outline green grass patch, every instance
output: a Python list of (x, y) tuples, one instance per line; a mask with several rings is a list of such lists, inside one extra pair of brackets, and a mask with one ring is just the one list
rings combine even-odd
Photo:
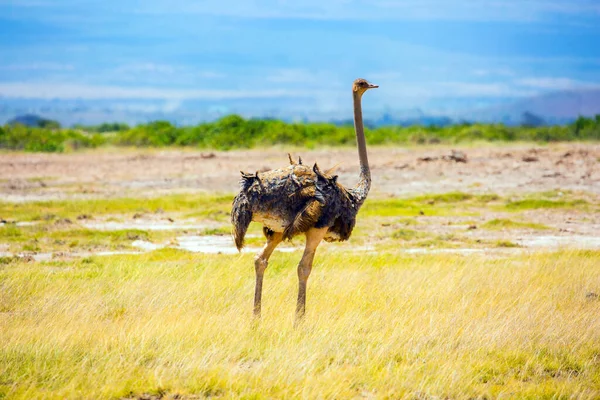
[(558, 200), (538, 199), (530, 198), (532, 199), (527, 199), (512, 201), (508, 201), (504, 206), (509, 210), (518, 211), (522, 210), (541, 209), (566, 208), (583, 208), (591, 204), (587, 201), (582, 199), (570, 200)]
[(135, 240), (153, 240), (155, 235), (160, 236), (163, 232), (152, 232), (152, 235), (146, 231), (135, 229), (131, 229), (108, 231), (96, 230), (83, 228), (76, 224), (65, 226), (57, 226), (51, 223), (44, 223), (37, 225), (20, 227), (11, 224), (0, 228), (0, 242), (9, 246), (9, 250), (13, 252), (23, 251), (30, 252), (71, 251), (113, 250), (130, 248), (131, 242)]
[[(494, 194), (486, 194), (482, 195), (459, 192), (450, 192), (441, 194), (433, 194), (421, 195), (404, 199), (392, 198), (367, 200), (361, 211), (365, 216), (401, 216), (405, 217), (416, 216), (470, 216), (477, 215), (477, 208), (485, 207), (488, 203), (499, 201), (500, 197)], [(460, 208), (455, 207), (458, 204), (462, 204)]]
[(224, 220), (228, 218), (233, 198), (233, 195), (218, 195), (202, 194), (181, 194), (150, 198), (127, 198), (105, 199), (67, 200), (21, 203), (14, 203), (0, 202), (0, 216), (8, 219), (22, 221), (36, 221), (46, 219), (52, 219), (56, 217), (74, 219), (78, 216), (84, 214), (92, 216), (112, 214), (128, 214), (132, 216), (137, 213), (173, 212), (186, 214), (192, 216), (217, 220)]
[(364, 217), (378, 216), (383, 217), (405, 217), (430, 216), (473, 215), (473, 211), (453, 207), (451, 203), (446, 203), (434, 204), (436, 202), (428, 203), (422, 195), (416, 198), (402, 199), (391, 198), (385, 199), (379, 199), (367, 200), (360, 211), (360, 215)]
[(410, 229), (402, 228), (404, 229), (398, 229), (393, 232), (391, 236), (394, 239), (401, 239), (407, 241), (413, 240), (427, 236), (427, 234), (423, 232), (417, 231)]
[(553, 229), (548, 226), (541, 224), (529, 222), (515, 221), (508, 219), (492, 219), (494, 220), (487, 221), (480, 227), (492, 230), (517, 229), (523, 229), (544, 230)]
[(396, 224), (398, 224), (406, 226), (415, 226), (420, 225), (420, 222), (415, 218), (407, 217), (403, 217), (405, 218), (399, 218), (394, 220), (393, 222)]
[(229, 235), (231, 234), (231, 229), (233, 229), (229, 226), (224, 226), (220, 227), (212, 228), (207, 228), (201, 231), (200, 234), (203, 235), (209, 236), (216, 235), (218, 236)]
[(452, 233), (448, 233), (440, 235), (436, 235), (423, 240), (418, 241), (416, 244), (417, 247), (428, 248), (451, 248), (470, 247), (474, 247), (477, 243), (476, 241), (470, 238)]
[(495, 247), (502, 248), (512, 248), (521, 247), (520, 245), (508, 240), (499, 240), (494, 243), (495, 245)]
[(487, 203), (500, 200), (499, 196), (495, 194), (475, 194), (460, 192), (447, 192), (449, 193), (437, 194), (431, 194), (414, 197), (413, 200), (424, 203), (461, 203), (468, 202)]

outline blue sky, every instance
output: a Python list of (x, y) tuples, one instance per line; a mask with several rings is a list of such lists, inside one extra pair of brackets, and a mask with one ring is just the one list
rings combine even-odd
[(443, 112), (469, 107), (480, 107), (561, 90), (600, 89), (600, 2), (596, 0), (495, 0), (489, 1), (467, 0), (382, 0), (360, 1), (346, 0), (268, 1), (115, 0), (0, 0), (0, 95), (6, 98), (129, 101), (156, 101), (167, 111), (194, 100), (264, 104), (274, 107), (279, 103), (300, 109), (336, 110), (347, 106), (350, 83), (355, 77), (364, 77), (382, 86), (375, 95), (370, 95), (368, 108), (421, 108)]

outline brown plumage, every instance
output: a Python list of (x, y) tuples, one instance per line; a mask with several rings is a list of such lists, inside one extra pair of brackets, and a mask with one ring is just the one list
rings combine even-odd
[(371, 181), (362, 121), (361, 100), (362, 95), (366, 90), (378, 87), (369, 83), (363, 79), (358, 79), (353, 83), (354, 117), (361, 171), (358, 184), (353, 188), (347, 189), (337, 181), (337, 175), (332, 175), (334, 168), (322, 173), (316, 163), (312, 168), (303, 164), (300, 157), (297, 164), (288, 153), (290, 165), (286, 168), (251, 174), (242, 172), (239, 194), (234, 199), (231, 215), (234, 241), (239, 251), (243, 247), (245, 234), (251, 221), (262, 223), (267, 242), (265, 248), (257, 255), (255, 263), (256, 273), (256, 285), (254, 310), (255, 316), (260, 316), (263, 275), (268, 263), (268, 259), (277, 245), (283, 240), (287, 240), (303, 233), (307, 239), (305, 251), (298, 267), (299, 289), (297, 308), (297, 318), (304, 315), (305, 305), (306, 283), (311, 270), (315, 251), (321, 240), (332, 241), (343, 241), (349, 239), (356, 221), (356, 216), (368, 193)]

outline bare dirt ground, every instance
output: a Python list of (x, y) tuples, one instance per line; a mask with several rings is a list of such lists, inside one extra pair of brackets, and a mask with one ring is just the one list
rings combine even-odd
[[(288, 163), (286, 150), (275, 149), (219, 152), (204, 152), (189, 150), (107, 150), (66, 154), (0, 153), (0, 196), (5, 201), (25, 201), (64, 198), (107, 197), (130, 195), (146, 196), (183, 191), (233, 192), (238, 189), (239, 170), (251, 172), (282, 167)], [(391, 147), (371, 148), (369, 154), (372, 170), (374, 195), (408, 195), (456, 191), (504, 194), (558, 190), (580, 191), (600, 196), (600, 144), (558, 144), (545, 146), (510, 145), (456, 148), (444, 146), (407, 148)], [(349, 186), (354, 184), (358, 175), (358, 162), (355, 148), (294, 151), (294, 156), (301, 155), (305, 163), (313, 164), (316, 160), (323, 169), (337, 165), (341, 182)], [(454, 158), (466, 157), (466, 163), (451, 158), (453, 149), (459, 151)]]
[[(504, 246), (535, 249), (569, 247), (599, 249), (600, 245), (600, 144), (556, 144), (544, 146), (517, 144), (492, 146), (488, 144), (480, 147), (469, 146), (457, 147), (440, 146), (407, 148), (394, 147), (369, 149), (373, 181), (371, 198), (406, 197), (423, 194), (437, 194), (454, 191), (497, 194), (503, 199), (521, 199), (528, 196), (539, 197), (541, 192), (551, 192), (567, 200), (584, 199), (590, 207), (532, 208), (516, 213), (492, 207), (481, 208), (476, 215), (448, 216), (419, 215), (413, 218), (411, 226), (404, 226), (405, 222), (382, 221), (376, 232), (339, 248), (375, 248), (397, 230), (413, 230), (436, 241), (431, 251), (448, 251), (515, 250)], [(42, 200), (94, 198), (147, 197), (183, 192), (210, 192), (233, 193), (238, 189), (239, 171), (254, 172), (286, 166), (288, 162), (286, 151), (282, 149), (212, 152), (188, 150), (169, 150), (103, 149), (98, 151), (55, 154), (0, 153), (0, 200), (11, 202), (24, 202)], [(338, 165), (339, 181), (351, 187), (358, 178), (358, 162), (355, 148), (345, 149), (303, 150), (293, 152), (295, 159), (299, 154), (307, 165), (317, 162), (323, 169)], [(182, 229), (225, 228), (229, 226), (208, 226), (206, 221), (188, 221), (181, 226), (180, 215), (160, 214), (146, 221), (131, 215), (109, 216), (115, 227), (90, 229), (161, 229), (177, 231)], [(536, 227), (514, 226), (507, 228), (490, 228), (489, 224), (496, 220), (540, 225)], [(235, 251), (227, 236), (227, 244), (221, 247), (212, 241), (208, 246), (221, 252)], [(139, 242), (136, 249), (149, 250), (165, 244)], [(421, 251), (420, 247), (413, 249), (414, 240), (402, 238), (401, 243), (410, 250)], [(93, 222), (104, 226), (107, 222), (96, 216)], [(0, 253), (10, 253), (7, 246), (0, 243)], [(202, 242), (206, 237), (191, 238)], [(77, 226), (87, 227), (79, 220)], [(210, 237), (217, 241), (224, 238)]]

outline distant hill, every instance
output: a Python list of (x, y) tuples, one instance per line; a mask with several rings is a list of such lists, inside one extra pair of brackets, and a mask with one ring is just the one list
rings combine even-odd
[(37, 115), (33, 114), (25, 114), (13, 118), (6, 123), (12, 125), (20, 124), (25, 126), (34, 127), (40, 127), (47, 128), (56, 129), (61, 127), (60, 123), (57, 121), (41, 117)]
[(546, 124), (560, 124), (574, 121), (579, 116), (592, 116), (600, 114), (600, 88), (591, 90), (573, 90), (556, 92), (516, 101), (509, 104), (492, 107), (484, 110), (473, 111), (466, 113), (465, 118), (476, 121), (491, 122), (502, 122), (511, 125), (520, 124), (525, 121), (531, 123), (531, 117), (535, 116), (537, 124), (541, 120)]
[[(264, 118), (268, 116), (286, 121), (325, 121), (340, 125), (352, 125), (351, 112), (347, 109), (332, 109), (325, 112), (308, 108), (305, 99), (288, 99), (252, 101), (240, 100), (203, 100), (183, 101), (175, 108), (165, 107), (165, 102), (161, 100), (145, 101), (132, 99), (115, 102), (106, 99), (102, 100), (20, 99), (2, 98), (0, 102), (0, 123), (18, 123), (29, 126), (58, 127), (58, 121), (67, 126), (78, 125), (99, 125), (108, 121), (116, 121), (131, 125), (159, 120), (167, 120), (179, 125), (190, 125), (205, 121), (212, 121), (229, 114), (238, 114), (248, 118)], [(509, 125), (525, 125), (532, 126), (571, 123), (581, 115), (591, 117), (600, 113), (600, 89), (587, 90), (572, 90), (555, 92), (524, 99), (507, 99), (503, 104), (474, 109), (465, 108), (443, 113), (432, 113), (428, 110), (419, 108), (399, 109), (392, 104), (369, 110), (365, 124), (370, 127), (397, 125), (406, 126), (413, 125), (436, 126), (441, 127), (456, 123), (468, 122), (503, 123)]]

